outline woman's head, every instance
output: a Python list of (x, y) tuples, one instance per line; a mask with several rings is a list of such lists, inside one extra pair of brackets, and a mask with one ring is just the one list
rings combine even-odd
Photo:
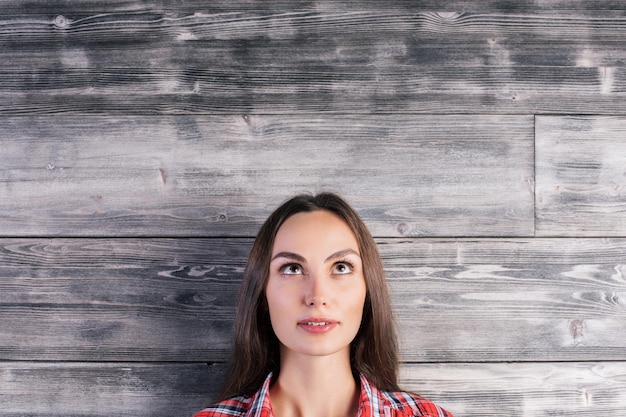
[(235, 326), (235, 343), (232, 367), (222, 397), (253, 393), (260, 385), (269, 371), (278, 372), (280, 363), (280, 345), (271, 325), (266, 295), (266, 288), (269, 276), (272, 252), (277, 234), (286, 220), (299, 213), (326, 211), (340, 218), (352, 233), (358, 246), (366, 292), (360, 329), (351, 344), (351, 366), (355, 374), (362, 373), (380, 389), (397, 389), (397, 351), (394, 325), (382, 263), (374, 240), (358, 214), (340, 197), (331, 193), (322, 193), (314, 196), (300, 195), (285, 202), (270, 215), (259, 231), (250, 253), (240, 289)]
[(265, 295), (272, 328), (280, 343), (280, 367), (282, 372), (293, 363), (300, 363), (297, 358), (311, 358), (316, 357), (335, 358), (334, 365), (350, 367), (350, 347), (361, 326), (365, 300), (367, 293), (358, 243), (354, 234), (345, 222), (336, 215), (325, 210), (297, 213), (286, 219), (275, 236), (271, 257), (270, 272), (265, 287)]

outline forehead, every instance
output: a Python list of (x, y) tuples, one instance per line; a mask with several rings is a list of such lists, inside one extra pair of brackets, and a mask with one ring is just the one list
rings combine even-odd
[(358, 251), (358, 245), (356, 237), (346, 222), (335, 214), (325, 210), (319, 210), (311, 212), (300, 212), (290, 217), (282, 224), (277, 233), (274, 242), (273, 253), (284, 250), (294, 250), (300, 248), (303, 250), (310, 249), (351, 249)]

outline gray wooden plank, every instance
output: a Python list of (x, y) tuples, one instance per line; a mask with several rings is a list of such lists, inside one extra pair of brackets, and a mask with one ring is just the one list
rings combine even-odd
[(109, 240), (88, 239), (87, 240), (8, 240), (3, 242), (0, 258), (0, 358), (99, 361), (118, 360), (204, 361), (228, 358), (235, 296), (251, 242), (235, 240), (206, 241), (202, 240), (153, 240), (149, 239)]
[(567, 113), (624, 114), (625, 49), (620, 41), (626, 34), (626, 17), (608, 11), (596, 16), (586, 11), (561, 16), (522, 14), (393, 11), (382, 13), (379, 8), (343, 8), (335, 5), (326, 10), (270, 14), (266, 12), (170, 14), (160, 11), (67, 16), (9, 17), (0, 26), (0, 43), (5, 45), (0, 74), (0, 114), (53, 114), (57, 113), (136, 114), (333, 113)]
[(0, 72), (0, 115), (96, 114), (105, 115), (205, 114), (269, 114), (350, 113), (365, 114), (382, 113), (451, 114), (455, 113), (478, 114), (624, 114), (624, 100), (626, 73), (625, 68), (563, 67), (440, 67), (428, 65), (398, 66), (386, 73), (379, 73), (370, 68), (358, 73), (345, 69), (338, 70), (308, 66), (295, 68), (253, 68), (243, 65), (225, 70), (217, 67), (185, 70), (153, 70), (140, 68), (108, 69), (10, 70)]
[(626, 119), (622, 117), (588, 117), (566, 116), (564, 117), (537, 117), (536, 126), (536, 182), (537, 234), (543, 236), (626, 236)]
[[(504, 45), (523, 51), (520, 40), (528, 41), (527, 49), (539, 48), (542, 42), (550, 41), (569, 45), (574, 51), (581, 46), (601, 50), (607, 47), (623, 53), (619, 40), (626, 30), (626, 14), (613, 11), (560, 11), (556, 14), (535, 13), (532, 9), (510, 15), (493, 9), (477, 13), (445, 8), (434, 12), (415, 5), (409, 8), (380, 10), (379, 5), (371, 7), (360, 5), (319, 7), (315, 9), (277, 10), (270, 13), (240, 4), (234, 13), (218, 13), (196, 8), (191, 12), (179, 6), (172, 13), (160, 9), (147, 9), (125, 13), (111, 11), (88, 14), (70, 9), (64, 14), (12, 15), (0, 14), (0, 40), (10, 50), (18, 46), (33, 46), (34, 40), (49, 45), (59, 45), (63, 40), (66, 47), (104, 47), (116, 49), (132, 48), (141, 45), (169, 45), (172, 49), (191, 44), (201, 50), (211, 47), (211, 41), (223, 46), (222, 40), (251, 40), (246, 46), (250, 52), (263, 51), (266, 45), (280, 45), (281, 41), (299, 42), (301, 47), (316, 46), (315, 51), (327, 56), (317, 43), (323, 39), (334, 42), (330, 46), (357, 46), (356, 40), (378, 39), (376, 46), (392, 46), (399, 40), (423, 42), (427, 44), (452, 45), (462, 38), (469, 46), (486, 48), (493, 53)], [(402, 57), (401, 50), (388, 48), (386, 57), (374, 55), (371, 59)], [(623, 62), (615, 59), (616, 66), (624, 66)], [(381, 36), (394, 43), (382, 43)], [(415, 57), (405, 52), (405, 59)], [(474, 65), (486, 63), (475, 59)], [(516, 43), (509, 38), (520, 36)], [(334, 62), (342, 62), (336, 54)], [(292, 57), (299, 61), (303, 57)], [(11, 64), (2, 62), (3, 67)]]
[(517, 360), (593, 360), (600, 358), (623, 361), (626, 341), (622, 336), (626, 331), (625, 311), (626, 270), (623, 264), (626, 241), (619, 239), (510, 239), (452, 240), (419, 239), (414, 241), (382, 240), (379, 244), (392, 294), (402, 342), (403, 360), (424, 362), (451, 361), (489, 361), (504, 360), (513, 353)]
[(135, 363), (72, 363), (0, 362), (0, 383), (2, 400), (1, 417), (32, 416), (62, 416), (66, 417), (91, 416), (161, 416), (165, 417), (189, 416), (208, 405), (217, 391), (225, 369), (224, 365), (211, 365), (196, 363), (149, 364)]
[[(104, 364), (82, 363), (39, 363), (1, 362), (0, 366), (3, 406), (0, 412), (1, 417), (34, 416), (187, 416), (207, 405), (218, 390), (219, 381), (223, 378), (224, 366), (217, 364), (210, 367), (200, 364), (146, 364), (128, 363)], [(536, 363), (404, 364), (401, 368), (401, 384), (403, 388), (413, 390), (447, 408), (458, 416), (535, 416), (574, 415), (578, 416), (621, 415), (626, 397), (626, 362), (591, 362), (587, 363)]]
[[(483, 85), (483, 95), (491, 92), (502, 101), (511, 96), (503, 88), (513, 86), (538, 103), (547, 100), (539, 89), (540, 75), (552, 80), (560, 76), (565, 77), (561, 82), (572, 87), (578, 83), (584, 90), (578, 93), (590, 96), (602, 89), (602, 72), (618, 69), (620, 75), (626, 61), (626, 50), (617, 37), (590, 41), (550, 38), (526, 35), (521, 42), (513, 33), (472, 34), (464, 33), (444, 37), (420, 35), (419, 43), (411, 32), (384, 34), (357, 34), (333, 35), (323, 32), (308, 36), (305, 44), (295, 39), (269, 39), (263, 42), (254, 42), (255, 34), (234, 39), (176, 40), (174, 30), (155, 36), (145, 36), (131, 43), (109, 29), (97, 39), (61, 43), (54, 39), (26, 39), (6, 45), (0, 52), (0, 71), (11, 79), (0, 84), (6, 98), (23, 91), (49, 94), (70, 94), (72, 90), (103, 100), (106, 93), (129, 87), (134, 94), (146, 97), (159, 94), (204, 105), (194, 112), (210, 110), (208, 98), (229, 104), (224, 92), (229, 92), (232, 103), (236, 97), (237, 80), (241, 97), (265, 79), (267, 89), (263, 97), (256, 88), (256, 102), (262, 104), (261, 99), (278, 101), (276, 97), (290, 97), (279, 77), (285, 77), (303, 93), (314, 86), (339, 88), (351, 82), (362, 82), (361, 96), (380, 94), (381, 87), (398, 89), (403, 86), (416, 97), (423, 99), (446, 92), (447, 75), (465, 79), (466, 85), (456, 80), (460, 94), (470, 95), (471, 85), (490, 78), (493, 83)], [(585, 76), (586, 86), (574, 79), (574, 75)], [(522, 77), (531, 84), (525, 87), (515, 77)], [(196, 27), (190, 23), (190, 29), (183, 26), (176, 30), (185, 32)], [(181, 111), (185, 109), (181, 103), (169, 111)], [(424, 72), (424, 76), (410, 72), (412, 68)], [(298, 98), (292, 92), (290, 101), (296, 103)], [(227, 77), (229, 69), (239, 77)], [(411, 87), (411, 83), (419, 83), (421, 90)], [(469, 68), (482, 77), (472, 77)], [(510, 67), (522, 69), (513, 74)], [(348, 103), (338, 103), (347, 110)], [(355, 103), (354, 110), (363, 109)], [(214, 104), (215, 113), (221, 110)], [(210, 91), (220, 87), (223, 91)], [(404, 82), (399, 76), (408, 77)]]
[[(251, 239), (2, 239), (0, 255), (0, 360), (160, 361), (222, 361), (228, 357), (235, 295)], [(625, 239), (492, 239), (420, 240), (382, 239), (378, 241), (385, 265), (400, 331), (402, 360), (414, 362), (625, 360), (626, 272), (623, 262), (626, 245)]]
[(504, 416), (517, 417), (580, 416), (593, 417), (609, 415), (623, 415), (623, 409), (626, 402), (626, 362), (584, 362), (580, 363), (504, 363), (417, 365), (404, 365), (401, 369), (401, 381), (404, 387), (414, 390), (453, 412), (456, 416), (471, 417)]
[[(25, 15), (43, 13), (53, 15), (65, 10), (83, 13), (106, 12), (134, 12), (148, 10), (182, 11), (189, 12), (204, 10), (214, 13), (226, 13), (246, 10), (269, 13), (302, 11), (337, 10), (349, 11), (356, 8), (375, 9), (381, 5), (377, 0), (326, 0), (322, 1), (302, 0), (295, 1), (283, 0), (274, 0), (270, 2), (253, 2), (237, 0), (215, 0), (208, 2), (201, 0), (172, 1), (162, 0), (109, 0), (105, 3), (94, 0), (50, 0), (43, 2), (34, 2), (30, 0), (0, 0), (4, 13), (13, 13), (18, 12)], [(587, 13), (608, 10), (620, 15), (624, 13), (623, 3), (615, 0), (598, 0), (591, 3), (584, 0), (552, 0), (548, 2), (537, 2), (533, 0), (511, 0), (504, 2), (497, 0), (489, 0), (478, 2), (471, 0), (448, 0), (445, 4), (446, 9), (460, 11), (498, 12), (505, 14), (512, 14), (529, 11), (562, 15), (570, 12)], [(441, 12), (443, 7), (439, 0), (422, 0), (418, 2), (408, 2), (401, 0), (387, 0), (385, 9), (395, 11), (425, 10), (435, 12)]]
[(283, 200), (297, 193), (327, 190), (339, 192), (356, 207), (375, 236), (529, 236), (534, 233), (533, 192), (533, 119), (529, 116), (353, 116), (242, 116), (86, 117), (69, 116), (0, 118), (0, 136), (3, 146), (0, 164), (0, 233), (5, 236), (254, 236), (263, 219)]
[[(225, 70), (217, 68), (163, 71), (146, 69), (82, 69), (36, 70), (13, 70), (0, 72), (0, 114), (7, 116), (19, 115), (88, 114), (106, 115), (221, 114), (346, 114), (455, 114), (624, 114), (626, 69), (622, 68), (558, 67), (436, 67), (426, 65), (398, 67), (391, 72), (379, 74), (370, 68), (358, 73), (348, 70), (335, 71), (324, 68), (252, 68), (245, 66)], [(28, 87), (32, 80), (46, 80), (34, 91)]]

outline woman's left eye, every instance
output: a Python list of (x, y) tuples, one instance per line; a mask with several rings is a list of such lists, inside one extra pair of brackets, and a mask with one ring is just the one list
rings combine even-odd
[(353, 270), (353, 266), (349, 263), (345, 262), (341, 262), (336, 264), (335, 264), (333, 268), (333, 273), (336, 274), (342, 275), (343, 274), (348, 274), (352, 272)]

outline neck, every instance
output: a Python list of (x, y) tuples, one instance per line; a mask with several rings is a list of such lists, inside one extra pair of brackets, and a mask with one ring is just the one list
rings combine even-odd
[(360, 387), (353, 377), (348, 359), (329, 356), (289, 358), (281, 361), (281, 369), (277, 380), (270, 390), (270, 395), (275, 417), (355, 417), (357, 413)]

